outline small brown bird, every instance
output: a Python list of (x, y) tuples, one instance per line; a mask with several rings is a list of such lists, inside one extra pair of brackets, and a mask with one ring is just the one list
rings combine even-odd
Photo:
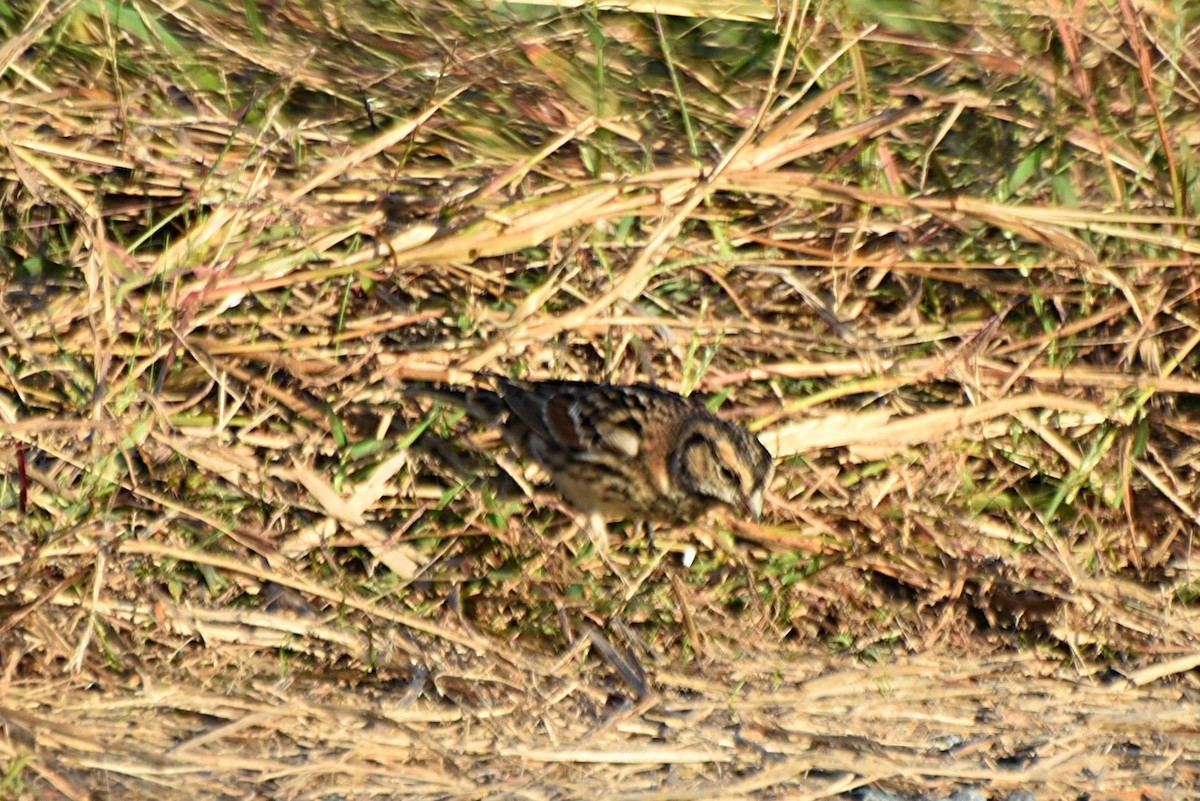
[(728, 505), (758, 520), (761, 514), (764, 490), (773, 473), (773, 458), (754, 435), (741, 426), (721, 419), (693, 400), (647, 384), (625, 385), (569, 381), (521, 381), (493, 375), (479, 376), (495, 389), (409, 388), (411, 393), (437, 396), (465, 406), (473, 417), (503, 419), (504, 435), (517, 452), (536, 462), (549, 476), (563, 499), (586, 516), (588, 532), (600, 550), (606, 547), (604, 520), (628, 520), (679, 523), (693, 520), (716, 505)]

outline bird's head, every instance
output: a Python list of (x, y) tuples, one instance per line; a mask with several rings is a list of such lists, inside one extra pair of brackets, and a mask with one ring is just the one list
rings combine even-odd
[(758, 521), (761, 515), (764, 491), (773, 474), (774, 465), (771, 455), (753, 434), (741, 426), (713, 417), (703, 417), (685, 429), (672, 455), (672, 468), (681, 486), (688, 491), (720, 502), (739, 510)]

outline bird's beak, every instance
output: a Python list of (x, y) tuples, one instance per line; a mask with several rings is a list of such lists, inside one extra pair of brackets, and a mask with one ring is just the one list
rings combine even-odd
[(744, 504), (745, 511), (749, 513), (755, 523), (760, 523), (763, 504), (763, 494), (760, 488), (744, 499)]

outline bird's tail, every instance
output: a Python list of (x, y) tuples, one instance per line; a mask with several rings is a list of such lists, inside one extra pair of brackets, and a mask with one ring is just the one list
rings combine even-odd
[[(506, 410), (505, 403), (497, 392), (479, 387), (458, 386), (429, 382), (406, 382), (403, 388), (404, 397), (431, 399), (464, 409), (470, 417), (479, 420), (493, 420), (503, 415)], [(481, 380), (486, 380), (486, 376), (480, 375)]]

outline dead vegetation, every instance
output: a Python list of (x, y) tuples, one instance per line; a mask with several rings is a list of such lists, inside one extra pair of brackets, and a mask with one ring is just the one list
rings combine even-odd
[[(3, 798), (578, 798), (824, 798), (866, 786), (931, 795), (974, 786), (990, 797), (1172, 799), (1195, 788), (1200, 767), (1200, 563), (1196, 554), (1200, 410), (1196, 138), (1200, 137), (1198, 11), (1183, 3), (911, 5), (706, 3), (608, 8), (461, 2), (164, 4), (85, 2), (0, 7), (0, 281), (0, 461), (0, 712)], [(763, 525), (715, 517), (689, 530), (658, 531), (654, 547), (631, 528), (614, 554), (628, 584), (599, 561), (550, 497), (525, 498), (525, 475), (487, 431), (403, 400), (405, 380), (463, 380), (479, 368), (525, 375), (649, 381), (697, 392), (754, 427), (780, 464)]]

